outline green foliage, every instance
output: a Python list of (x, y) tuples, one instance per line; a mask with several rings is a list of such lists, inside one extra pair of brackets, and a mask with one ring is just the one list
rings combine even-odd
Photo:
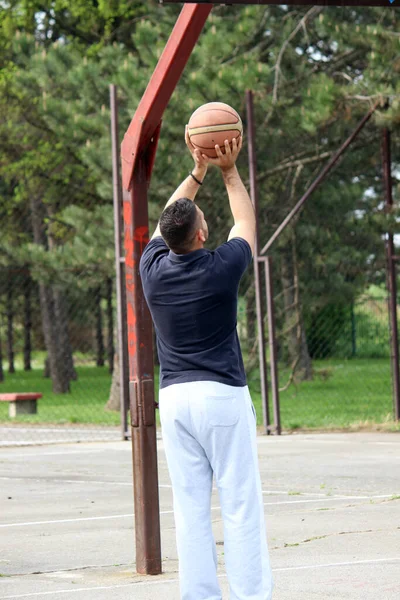
[[(313, 382), (305, 382), (295, 388), (291, 386), (287, 391), (281, 394), (282, 421), (285, 429), (295, 429), (301, 427), (328, 429), (343, 427), (361, 427), (389, 421), (391, 411), (390, 366), (387, 360), (316, 361), (315, 369), (332, 369), (332, 376), (327, 379), (316, 377)], [(24, 380), (17, 374), (8, 376), (6, 382), (2, 384), (2, 392), (23, 391), (37, 391), (43, 393), (43, 398), (38, 401), (38, 413), (34, 415), (19, 416), (16, 422), (45, 423), (91, 423), (101, 425), (119, 425), (119, 413), (104, 410), (108, 397), (111, 379), (106, 368), (78, 366), (78, 381), (71, 383), (71, 394), (59, 396), (52, 393), (50, 380), (43, 378), (41, 370), (35, 370), (24, 374)], [(260, 392), (257, 374), (249, 380), (250, 391), (257, 411), (258, 425), (262, 426), (262, 413)], [(0, 422), (9, 422), (7, 403), (1, 402), (0, 407)], [(288, 373), (283, 369), (280, 374), (282, 383), (286, 380)], [(158, 388), (157, 369), (155, 390)]]
[[(213, 10), (164, 115), (160, 141), (150, 191), (149, 215), (153, 228), (166, 201), (192, 165), (183, 142), (184, 126), (193, 110), (205, 101), (220, 100), (232, 104), (242, 115), (247, 132), (244, 91), (254, 89), (257, 138), (257, 166), (259, 177), (259, 219), (261, 243), (265, 243), (323, 166), (377, 99), (390, 100), (389, 110), (380, 109), (322, 186), (315, 192), (300, 215), (273, 249), (279, 332), (284, 331), (283, 270), (284, 251), (293, 256), (303, 317), (307, 324), (333, 306), (356, 304), (371, 284), (381, 285), (385, 280), (384, 231), (398, 232), (398, 215), (384, 214), (380, 151), (381, 126), (393, 127), (395, 203), (400, 189), (398, 180), (400, 103), (398, 12), (394, 9), (267, 6), (217, 6)], [(2, 224), (0, 244), (0, 270), (27, 264), (36, 281), (56, 282), (74, 298), (85, 299), (91, 288), (113, 275), (112, 192), (109, 111), (109, 83), (118, 85), (120, 133), (125, 132), (160, 56), (181, 7), (161, 7), (156, 1), (116, 0), (91, 3), (84, 0), (12, 0), (0, 14), (0, 215)], [(232, 219), (219, 173), (211, 170), (198, 198), (210, 226), (210, 247), (225, 241)], [(33, 244), (31, 197), (39, 197), (48, 245)], [(328, 355), (339, 350), (345, 329), (340, 325), (337, 339), (329, 339)], [(239, 160), (239, 169), (246, 178), (247, 152), (246, 146)], [(248, 274), (242, 286), (243, 292), (251, 282)]]

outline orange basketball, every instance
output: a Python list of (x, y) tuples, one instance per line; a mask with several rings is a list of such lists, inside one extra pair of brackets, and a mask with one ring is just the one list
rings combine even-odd
[(188, 125), (188, 131), (191, 142), (193, 146), (209, 157), (216, 158), (215, 145), (218, 144), (224, 153), (224, 143), (227, 138), (230, 144), (235, 137), (238, 140), (243, 131), (243, 127), (241, 119), (238, 113), (230, 106), (224, 103), (216, 102), (211, 102), (201, 106), (191, 115)]

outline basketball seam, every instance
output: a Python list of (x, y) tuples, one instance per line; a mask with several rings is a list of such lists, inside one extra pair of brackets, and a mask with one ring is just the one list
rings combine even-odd
[[(203, 135), (209, 133), (218, 133), (226, 131), (238, 131), (241, 133), (243, 128), (241, 123), (235, 124), (227, 124), (221, 125), (223, 124), (197, 127), (193, 128), (189, 128), (189, 134), (191, 138), (198, 135)], [(219, 129), (213, 129), (217, 127)]]
[[(201, 111), (198, 113), (199, 115), (204, 113), (207, 112), (224, 112), (228, 114), (232, 115), (236, 117), (240, 120), (240, 116), (239, 115), (236, 111), (233, 113), (225, 109), (210, 109), (212, 108)], [(196, 110), (195, 112), (197, 112)]]

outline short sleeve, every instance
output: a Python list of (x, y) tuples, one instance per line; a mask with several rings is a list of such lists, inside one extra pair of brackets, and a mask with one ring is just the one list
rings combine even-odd
[(226, 269), (235, 279), (240, 280), (250, 263), (252, 258), (252, 252), (250, 246), (247, 241), (239, 237), (235, 237), (218, 247), (215, 252), (222, 260)]
[(169, 253), (169, 249), (164, 240), (161, 236), (158, 236), (153, 239), (149, 241), (144, 250), (142, 256), (140, 260), (140, 273), (142, 277), (147, 274), (150, 268), (161, 258)]

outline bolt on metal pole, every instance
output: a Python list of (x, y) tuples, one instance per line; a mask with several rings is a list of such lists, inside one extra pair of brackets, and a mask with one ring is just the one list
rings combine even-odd
[(121, 235), (122, 223), (122, 190), (119, 165), (118, 112), (117, 89), (115, 85), (111, 84), (110, 89), (111, 127), (112, 153), (113, 187), (114, 229), (116, 284), (117, 322), (117, 330), (119, 373), (120, 395), (121, 435), (123, 440), (128, 439), (128, 431), (127, 416), (129, 403), (127, 349), (126, 320), (126, 303), (124, 283), (125, 282), (124, 265), (124, 257), (121, 256), (121, 247), (122, 239)]
[(271, 380), (273, 400), (274, 423), (275, 427), (275, 433), (279, 435), (281, 434), (280, 406), (279, 397), (278, 367), (277, 356), (276, 338), (275, 321), (274, 299), (273, 282), (272, 259), (269, 255), (265, 261), (265, 272), (266, 290), (268, 317), (269, 341), (270, 350)]
[(264, 430), (266, 434), (270, 434), (270, 423), (268, 394), (267, 365), (265, 348), (266, 344), (264, 326), (264, 311), (261, 278), (261, 264), (258, 259), (259, 249), (258, 197), (258, 191), (256, 171), (255, 129), (254, 124), (254, 118), (253, 95), (252, 91), (246, 91), (246, 98), (247, 115), (248, 127), (249, 164), (250, 182), (250, 195), (253, 203), (256, 219), (256, 229), (254, 253), (254, 275), (256, 304), (258, 339), (258, 344), (260, 375)]
[[(387, 280), (389, 297), (388, 298), (388, 303), (390, 322), (391, 358), (393, 389), (394, 417), (397, 422), (400, 418), (400, 384), (399, 361), (399, 347), (398, 332), (397, 309), (397, 291), (396, 270), (394, 244), (393, 234), (389, 233), (387, 239), (386, 247), (387, 259)], [(382, 136), (382, 151), (383, 173), (386, 201), (386, 209), (390, 213), (393, 207), (391, 164), (390, 131), (385, 127)]]

